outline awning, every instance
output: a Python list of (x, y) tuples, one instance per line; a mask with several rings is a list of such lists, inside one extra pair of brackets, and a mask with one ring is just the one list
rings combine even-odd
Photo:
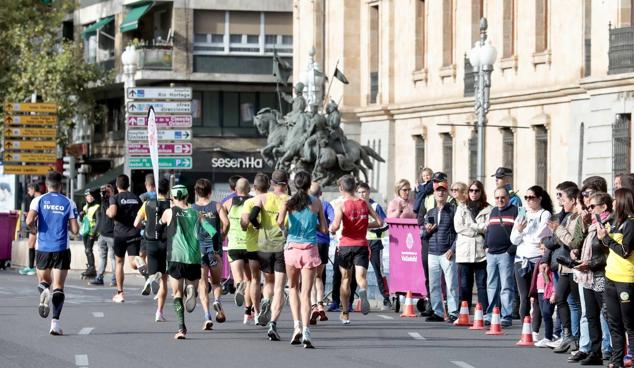
[(141, 17), (148, 12), (153, 4), (152, 2), (139, 5), (135, 6), (131, 8), (125, 17), (120, 27), (120, 32), (123, 33), (134, 30), (138, 29), (138, 22)]
[(102, 28), (109, 23), (114, 20), (114, 16), (111, 16), (104, 18), (89, 26), (84, 30), (81, 33), (84, 38), (88, 38), (93, 35)]
[(99, 188), (103, 185), (110, 183), (115, 183), (117, 176), (123, 174), (123, 165), (119, 165), (111, 169), (110, 170), (94, 179), (87, 181), (86, 186), (77, 190), (73, 194), (73, 199), (77, 203), (81, 203), (84, 199), (84, 193), (87, 188)]

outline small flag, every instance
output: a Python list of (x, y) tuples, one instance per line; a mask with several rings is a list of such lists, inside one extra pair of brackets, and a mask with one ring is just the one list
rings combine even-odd
[(341, 82), (345, 84), (349, 84), (349, 82), (345, 75), (340, 71), (338, 67), (335, 70), (334, 77), (341, 81)]
[(272, 73), (278, 83), (282, 83), (285, 87), (289, 78), (292, 72), (292, 68), (290, 64), (286, 61), (280, 58), (277, 53), (277, 50), (274, 50), (273, 61), (273, 69)]

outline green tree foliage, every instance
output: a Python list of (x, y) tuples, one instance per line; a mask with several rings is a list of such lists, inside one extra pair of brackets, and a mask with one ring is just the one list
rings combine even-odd
[(60, 126), (58, 139), (62, 145), (67, 144), (68, 136), (77, 119), (85, 119), (90, 122), (100, 117), (90, 88), (108, 83), (112, 78), (111, 74), (101, 70), (96, 65), (84, 63), (81, 43), (62, 39), (62, 22), (71, 16), (76, 2), (72, 0), (58, 0), (45, 2), (41, 0), (0, 0), (0, 102), (29, 102), (29, 98), (34, 91), (45, 102), (59, 104), (58, 116)]

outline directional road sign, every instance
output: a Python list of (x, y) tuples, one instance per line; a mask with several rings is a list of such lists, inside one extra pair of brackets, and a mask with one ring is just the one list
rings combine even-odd
[(8, 140), (4, 140), (4, 149), (7, 150), (50, 150), (56, 148), (56, 143), (54, 140), (46, 141), (26, 141)]
[(54, 138), (57, 133), (57, 129), (51, 128), (5, 128), (4, 133), (5, 137), (16, 138), (30, 138), (34, 137), (41, 138)]
[(31, 165), (27, 166), (17, 165), (4, 165), (4, 174), (27, 175), (46, 175), (50, 171), (56, 170), (55, 165)]
[(10, 125), (36, 125), (40, 126), (53, 125), (57, 125), (57, 117), (53, 115), (30, 115), (14, 116), (8, 115), (4, 117), (5, 124)]
[(56, 154), (52, 153), (22, 153), (4, 152), (4, 162), (14, 162), (37, 163), (53, 163), (57, 160)]
[[(162, 128), (168, 127), (181, 128), (188, 128), (192, 126), (192, 115), (157, 115), (156, 118), (156, 123), (157, 127)], [(129, 115), (127, 119), (128, 125), (130, 127), (147, 127), (147, 116), (139, 116)]]
[[(159, 157), (159, 168), (162, 169), (178, 169), (176, 170), (191, 169), (193, 166), (193, 161), (191, 157), (187, 156), (183, 156), (181, 157)], [(128, 161), (130, 169), (151, 169), (152, 165), (150, 157), (146, 156), (147, 157), (130, 157)]]
[[(192, 143), (164, 143), (158, 145), (158, 149), (159, 155), (187, 155), (192, 153)], [(129, 143), (128, 146), (128, 153), (132, 155), (150, 155), (150, 146), (146, 143)]]
[[(158, 141), (174, 141), (191, 140), (192, 136), (192, 132), (190, 129), (176, 130), (158, 130)], [(128, 141), (139, 141), (148, 142), (148, 134), (147, 130), (143, 130), (137, 129), (138, 130), (129, 129), (128, 132)]]
[(58, 104), (44, 103), (6, 103), (4, 107), (4, 111), (9, 114), (17, 112), (33, 112), (52, 113), (56, 113), (58, 108)]
[(154, 106), (155, 113), (159, 114), (170, 113), (175, 113), (190, 114), (192, 109), (190, 101), (182, 101), (180, 102), (128, 102), (127, 107), (127, 112), (130, 114), (147, 114), (150, 106)]
[(127, 92), (129, 100), (192, 100), (192, 88), (190, 87), (162, 88), (150, 87), (137, 87), (133, 88), (128, 88)]

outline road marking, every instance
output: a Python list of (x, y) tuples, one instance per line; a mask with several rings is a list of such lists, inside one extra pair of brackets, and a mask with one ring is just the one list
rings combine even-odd
[(416, 340), (426, 340), (425, 337), (424, 337), (417, 332), (408, 332), (409, 336)]
[(104, 313), (102, 312), (92, 312), (93, 317), (98, 318), (102, 318), (104, 317)]
[(101, 289), (94, 288), (82, 287), (71, 285), (65, 285), (65, 288), (77, 289), (81, 290), (92, 291), (99, 290)]
[(475, 368), (475, 367), (463, 361), (451, 361), (451, 363), (461, 368)]
[(84, 354), (79, 354), (75, 355), (75, 362), (76, 366), (83, 367), (89, 366), (88, 356)]
[(0, 294), (5, 295), (12, 295), (12, 293), (10, 292), (0, 290)]
[(380, 314), (376, 316), (378, 316), (378, 317), (388, 320), (393, 320), (394, 318), (395, 317)]
[(90, 332), (95, 328), (91, 327), (85, 327), (81, 329), (78, 334), (81, 335), (86, 335), (90, 334)]

